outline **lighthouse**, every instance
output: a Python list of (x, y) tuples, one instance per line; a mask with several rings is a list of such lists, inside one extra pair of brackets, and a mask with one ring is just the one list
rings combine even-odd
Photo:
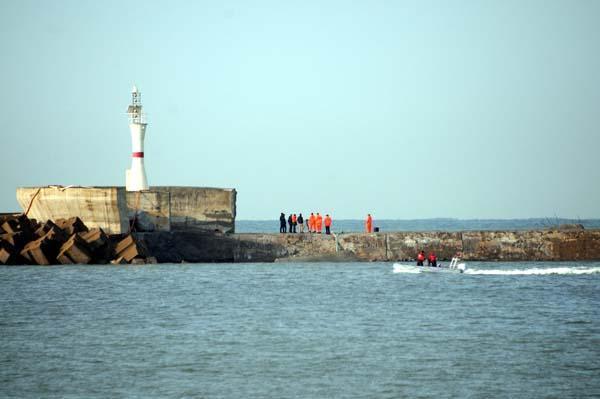
[(126, 170), (126, 191), (137, 191), (148, 190), (148, 186), (144, 164), (144, 140), (147, 123), (145, 114), (142, 112), (141, 93), (134, 84), (132, 91), (132, 98), (131, 103), (128, 107), (127, 112), (129, 119), (129, 126), (131, 135), (132, 149), (132, 159), (131, 168)]

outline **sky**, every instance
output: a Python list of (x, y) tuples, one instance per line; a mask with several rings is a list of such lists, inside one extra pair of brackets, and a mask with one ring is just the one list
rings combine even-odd
[(1, 1), (0, 7), (0, 213), (21, 210), (15, 198), (16, 187), (43, 185), (123, 185), (132, 154), (126, 112), (134, 83), (140, 90), (149, 122), (144, 147), (149, 184), (236, 188), (238, 219), (271, 219), (283, 212), (323, 212), (340, 219), (362, 219), (368, 212), (381, 219), (456, 218), (600, 217), (600, 1), (496, 1), (210, 1)]

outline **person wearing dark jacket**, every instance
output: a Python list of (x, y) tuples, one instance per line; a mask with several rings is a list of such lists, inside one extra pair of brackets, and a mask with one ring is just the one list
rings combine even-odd
[(302, 233), (304, 232), (304, 220), (302, 214), (303, 213), (299, 213), (297, 220), (297, 222), (299, 226), (299, 232)]
[(280, 233), (286, 233), (286, 221), (285, 214), (283, 213), (281, 213), (280, 218)]
[(289, 233), (292, 233), (293, 231), (293, 225), (292, 214), (290, 214), (287, 221), (288, 221), (289, 229), (288, 228)]

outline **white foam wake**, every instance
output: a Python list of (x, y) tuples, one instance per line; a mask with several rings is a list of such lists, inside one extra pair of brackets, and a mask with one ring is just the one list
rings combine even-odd
[(399, 264), (394, 262), (393, 267), (393, 273), (408, 273), (412, 274), (420, 272), (418, 268), (416, 266)]
[(519, 269), (508, 269), (504, 270), (500, 269), (468, 269), (464, 272), (465, 274), (480, 275), (579, 275), (600, 273), (600, 267), (556, 267), (554, 268), (541, 268)]

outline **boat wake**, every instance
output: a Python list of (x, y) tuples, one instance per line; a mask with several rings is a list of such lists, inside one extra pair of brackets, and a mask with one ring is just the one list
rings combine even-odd
[(580, 275), (600, 273), (600, 267), (555, 267), (553, 268), (541, 268), (519, 269), (467, 269), (464, 274), (479, 275)]
[[(600, 273), (600, 267), (596, 266), (594, 267), (563, 267), (541, 268), (515, 269), (475, 269), (467, 268), (464, 272), (464, 274), (475, 275), (497, 275), (516, 276), (539, 275), (584, 275)], [(399, 273), (416, 274), (420, 273), (422, 268), (416, 266), (399, 264), (393, 264), (393, 273)]]
[(394, 264), (393, 267), (393, 273), (403, 273), (416, 274), (420, 273), (420, 270), (415, 266), (410, 265)]

